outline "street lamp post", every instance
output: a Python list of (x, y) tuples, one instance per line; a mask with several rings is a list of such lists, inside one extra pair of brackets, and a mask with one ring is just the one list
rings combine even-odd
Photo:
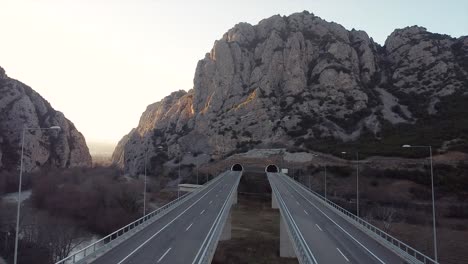
[(52, 126), (48, 128), (29, 128), (25, 126), (24, 125), (22, 132), (21, 158), (20, 159), (20, 170), (19, 181), (18, 192), (17, 211), (16, 224), (15, 245), (14, 260), (14, 264), (17, 264), (18, 254), (19, 229), (20, 210), (21, 204), (21, 199), (22, 181), (23, 167), (24, 149), (25, 135), (26, 131), (35, 130), (58, 130), (62, 129), (58, 126)]
[(178, 198), (180, 197), (180, 193), (179, 186), (180, 182), (181, 166), (182, 158), (180, 158), (178, 166), (178, 177), (177, 190)]
[(8, 250), (8, 238), (10, 234), (10, 232), (8, 231), (6, 232), (5, 233), (5, 252), (9, 251)]
[[(356, 151), (356, 214), (358, 218), (359, 216), (359, 153), (360, 152)], [(343, 152), (345, 151), (341, 152), (343, 155), (347, 154), (347, 152)]]
[(179, 188), (181, 173), (181, 164), (183, 160), (184, 155), (187, 154), (191, 154), (191, 152), (181, 152), (182, 156), (179, 161), (178, 172), (178, 180), (177, 189), (178, 199), (180, 196), (180, 188)]
[(144, 170), (144, 183), (143, 200), (144, 200), (143, 207), (143, 216), (145, 216), (146, 212), (146, 199), (147, 181), (147, 155), (148, 151), (147, 147), (145, 153)]
[(437, 237), (436, 231), (435, 206), (434, 184), (433, 165), (432, 150), (432, 146), (420, 146), (404, 145), (401, 147), (406, 148), (428, 148), (429, 150), (430, 164), (431, 182), (432, 200), (432, 204), (433, 224), (433, 238), (434, 254), (434, 258), (435, 262), (438, 262)]
[[(310, 173), (308, 177), (309, 179), (309, 188), (311, 191), (311, 177)], [(312, 154), (313, 157), (317, 157), (319, 155), (317, 154)]]
[(357, 206), (357, 217), (359, 217), (359, 154), (360, 153), (356, 152), (356, 177), (357, 181), (356, 182), (356, 188)]
[[(186, 154), (191, 154), (193, 158), (197, 159), (195, 160), (196, 164), (195, 163), (196, 167), (196, 181), (198, 186), (199, 184), (199, 162), (197, 157), (195, 157), (194, 153), (193, 153), (189, 151), (190, 152), (184, 152), (184, 156)], [(193, 172), (194, 171), (190, 172), (193, 173)]]
[(326, 164), (324, 169), (325, 169), (324, 173), (325, 171), (324, 180), (324, 196), (326, 201), (327, 199), (327, 167)]
[[(146, 201), (147, 183), (147, 160), (148, 148), (146, 148), (145, 152), (144, 169), (144, 182), (143, 199), (144, 200), (143, 207), (143, 216), (147, 215), (146, 214)], [(158, 150), (161, 151), (163, 150), (163, 146), (159, 145), (161, 146), (158, 146)]]
[(199, 166), (198, 159), (196, 159), (196, 173), (197, 181), (197, 185), (199, 185)]

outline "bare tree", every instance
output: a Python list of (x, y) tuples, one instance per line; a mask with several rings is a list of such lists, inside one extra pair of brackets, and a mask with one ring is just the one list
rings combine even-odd
[(383, 231), (387, 232), (387, 233), (391, 230), (392, 226), (396, 219), (396, 209), (392, 207), (378, 207), (375, 213), (377, 219), (382, 221), (383, 223)]
[(3, 252), (3, 258), (9, 259), (12, 255), (12, 247), (14, 239), (15, 229), (15, 220), (14, 216), (15, 216), (16, 209), (14, 204), (0, 203), (0, 241), (4, 242), (0, 246), (0, 252)]
[(141, 187), (140, 187), (135, 184), (130, 184), (132, 185), (120, 185), (118, 190), (118, 194), (116, 196), (116, 200), (119, 206), (124, 209), (124, 210), (130, 214), (136, 213), (139, 212), (140, 208), (141, 208), (141, 204), (140, 199), (141, 201), (140, 193)]
[(38, 232), (37, 242), (50, 250), (53, 262), (56, 262), (66, 257), (77, 247), (85, 241), (85, 233), (74, 223), (72, 221), (55, 217), (45, 216), (41, 219), (40, 225), (37, 226)]

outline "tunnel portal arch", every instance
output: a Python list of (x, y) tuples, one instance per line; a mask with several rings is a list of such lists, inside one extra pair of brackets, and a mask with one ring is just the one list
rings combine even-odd
[(276, 173), (280, 172), (279, 171), (278, 165), (277, 167), (275, 164), (271, 164), (269, 165), (265, 168), (265, 172)]
[(237, 164), (232, 165), (231, 170), (232, 171), (243, 171), (243, 167), (242, 165), (237, 163)]

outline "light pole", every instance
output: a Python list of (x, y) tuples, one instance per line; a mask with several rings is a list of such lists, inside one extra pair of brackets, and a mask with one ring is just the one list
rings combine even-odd
[(199, 185), (199, 168), (198, 159), (196, 159), (196, 173), (197, 181), (197, 185)]
[(20, 209), (21, 205), (21, 195), (22, 183), (23, 165), (24, 149), (25, 135), (26, 131), (39, 130), (60, 130), (62, 129), (58, 126), (52, 126), (48, 128), (29, 128), (25, 126), (24, 125), (22, 132), (22, 141), (21, 152), (20, 167), (19, 184), (18, 191), (17, 212), (16, 227), (15, 242), (14, 263), (15, 264), (17, 264), (18, 252), (19, 230)]
[[(359, 153), (358, 151), (354, 152), (356, 153), (356, 211), (357, 209), (356, 214), (358, 218), (359, 216)], [(343, 155), (347, 154), (347, 152), (343, 152), (345, 151), (341, 152)]]
[[(309, 179), (309, 188), (311, 191), (311, 177), (310, 172), (308, 177)], [(312, 154), (313, 157), (317, 157), (319, 155), (317, 154)]]
[(283, 168), (284, 164), (283, 166), (284, 160), (284, 151), (283, 150), (280, 152), (281, 156), (281, 165), (280, 172), (282, 172)]
[(180, 170), (182, 159), (183, 158), (180, 158), (178, 166), (178, 177), (177, 192), (178, 196), (177, 196), (179, 199), (180, 195), (179, 185), (180, 183), (180, 172), (181, 168)]
[[(195, 163), (196, 167), (196, 172), (197, 186), (199, 183), (199, 165), (197, 157), (195, 157), (194, 153), (193, 153), (189, 151), (190, 152), (184, 152), (184, 156), (186, 154), (191, 154), (196, 160), (195, 159), (196, 165)], [(190, 172), (193, 173), (193, 172), (194, 171)]]
[(420, 146), (404, 145), (401, 147), (406, 148), (427, 148), (429, 149), (430, 163), (431, 183), (432, 199), (432, 203), (433, 223), (433, 236), (434, 254), (435, 262), (438, 262), (437, 238), (436, 231), (435, 207), (434, 183), (433, 166), (432, 150), (432, 146)]
[(144, 184), (143, 197), (144, 201), (143, 206), (143, 216), (145, 216), (146, 212), (146, 199), (147, 181), (147, 155), (148, 149), (147, 147), (145, 153), (144, 170)]
[(183, 160), (184, 155), (187, 154), (191, 154), (191, 152), (182, 152), (181, 154), (182, 156), (179, 161), (178, 172), (178, 180), (177, 189), (178, 199), (180, 196), (180, 188), (179, 188), (181, 173), (181, 164)]
[(324, 170), (325, 168), (324, 173), (325, 171), (324, 180), (324, 192), (325, 202), (327, 199), (327, 167), (325, 164)]
[(359, 152), (356, 152), (356, 172), (357, 178), (356, 176), (357, 181), (356, 184), (356, 188), (357, 206), (357, 216), (359, 219)]
[(5, 252), (8, 251), (8, 238), (10, 234), (10, 233), (8, 230), (5, 234)]

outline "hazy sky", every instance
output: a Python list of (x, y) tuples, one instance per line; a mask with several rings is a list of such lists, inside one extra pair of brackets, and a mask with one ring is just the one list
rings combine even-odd
[(137, 125), (141, 114), (148, 104), (158, 101), (171, 92), (179, 89), (190, 90), (193, 86), (193, 78), (196, 65), (212, 47), (213, 43), (238, 22), (258, 23), (262, 19), (277, 14), (285, 15), (306, 10), (328, 21), (335, 21), (349, 29), (354, 28), (364, 30), (379, 43), (383, 44), (386, 38), (394, 29), (416, 24), (425, 27), (430, 31), (455, 36), (468, 35), (468, 1), (457, 0), (419, 1), (329, 1), (270, 0), (264, 1), (248, 0), (214, 1), (112, 0), (0, 0), (0, 64), (10, 77), (17, 79), (29, 85), (49, 101), (55, 109), (63, 112), (85, 136), (88, 142), (104, 142), (115, 143)]

